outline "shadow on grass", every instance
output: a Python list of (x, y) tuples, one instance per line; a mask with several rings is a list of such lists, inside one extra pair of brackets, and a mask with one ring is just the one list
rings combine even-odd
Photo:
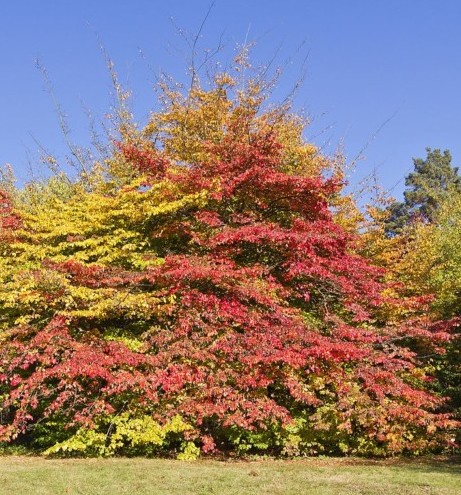
[(424, 458), (407, 460), (409, 459), (399, 459), (395, 464), (396, 467), (406, 467), (407, 470), (429, 473), (435, 473), (433, 472), (442, 473), (461, 474), (461, 456), (451, 456), (444, 458)]

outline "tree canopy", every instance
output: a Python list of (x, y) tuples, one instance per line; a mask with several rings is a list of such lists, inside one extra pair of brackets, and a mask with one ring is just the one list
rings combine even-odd
[(430, 388), (432, 377), (419, 356), (439, 352), (448, 338), (449, 325), (426, 318), (422, 303), (412, 299), (413, 318), (391, 320), (382, 315), (385, 305), (408, 304), (391, 297), (383, 270), (357, 251), (358, 239), (342, 226), (335, 215), (344, 180), (334, 163), (302, 138), (304, 122), (286, 106), (267, 106), (267, 89), (258, 76), (241, 84), (229, 73), (217, 75), (210, 87), (201, 87), (197, 81), (185, 91), (162, 85), (163, 110), (153, 113), (143, 130), (124, 119), (110, 156), (74, 180), (58, 173), (45, 181), (1, 193), (0, 268), (0, 388), (2, 396), (0, 438), (6, 442), (26, 443), (49, 453), (104, 455), (173, 453), (184, 459), (211, 452), (298, 454), (338, 453), (376, 455), (424, 451), (441, 444), (454, 423), (448, 414), (439, 411), (444, 399)]
[(390, 214), (387, 224), (387, 233), (396, 234), (412, 221), (417, 220), (429, 223), (433, 222), (440, 206), (452, 191), (461, 192), (461, 178), (458, 173), (458, 168), (451, 165), (452, 156), (448, 150), (441, 151), (437, 149), (426, 148), (427, 155), (426, 159), (418, 158), (413, 159), (414, 169), (405, 179), (404, 202), (394, 202), (390, 207)]

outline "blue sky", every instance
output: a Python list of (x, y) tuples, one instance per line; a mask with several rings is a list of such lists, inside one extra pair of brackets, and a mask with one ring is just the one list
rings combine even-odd
[[(285, 95), (298, 77), (303, 59), (308, 54), (306, 79), (296, 98), (296, 108), (306, 111), (313, 123), (306, 131), (306, 137), (331, 153), (341, 146), (349, 163), (365, 148), (350, 181), (353, 186), (375, 169), (383, 186), (399, 197), (404, 187), (403, 178), (412, 168), (412, 157), (425, 157), (425, 147), (451, 149), (455, 166), (461, 161), (461, 1), (451, 0), (217, 0), (204, 28), (199, 45), (201, 49), (216, 47), (221, 35), (225, 45), (221, 55), (224, 64), (231, 57), (236, 44), (255, 40), (254, 58), (256, 62), (268, 61), (276, 52), (280, 65), (291, 58), (274, 97)], [(66, 152), (54, 108), (35, 63), (37, 57), (46, 68), (58, 100), (67, 115), (74, 143), (85, 146), (90, 139), (84, 106), (99, 119), (111, 109), (111, 84), (99, 46), (100, 40), (115, 63), (121, 80), (133, 90), (133, 109), (141, 123), (156, 104), (153, 84), (160, 69), (180, 79), (185, 77), (187, 47), (177, 28), (196, 33), (210, 5), (210, 0), (109, 0), (18, 0), (0, 2), (0, 164), (11, 163), (22, 181), (27, 179), (29, 164), (39, 165), (39, 143), (62, 158)]]

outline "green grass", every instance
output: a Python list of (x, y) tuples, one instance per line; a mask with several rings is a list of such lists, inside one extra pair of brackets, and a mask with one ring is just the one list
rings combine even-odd
[(103, 459), (49, 460), (33, 457), (0, 457), (0, 494), (10, 495), (49, 494), (121, 495), (128, 494), (171, 495), (206, 495), (210, 494), (229, 495), (292, 495), (362, 495), (391, 495), (459, 495), (461, 491), (461, 464), (444, 460), (394, 461), (363, 461), (347, 459), (311, 459), (296, 461), (279, 461), (229, 462), (207, 461), (187, 462), (164, 460), (136, 459)]

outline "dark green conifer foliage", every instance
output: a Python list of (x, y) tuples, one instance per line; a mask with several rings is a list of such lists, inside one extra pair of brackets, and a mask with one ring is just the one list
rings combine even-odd
[(406, 177), (405, 184), (407, 188), (404, 193), (404, 202), (394, 202), (390, 207), (390, 216), (388, 220), (386, 230), (389, 235), (397, 235), (407, 225), (416, 220), (420, 220), (427, 223), (432, 223), (440, 205), (450, 191), (456, 191), (461, 193), (461, 178), (458, 173), (458, 168), (451, 165), (452, 158), (449, 151), (437, 149), (426, 148), (427, 155), (426, 159), (419, 158), (413, 159), (414, 171)]

